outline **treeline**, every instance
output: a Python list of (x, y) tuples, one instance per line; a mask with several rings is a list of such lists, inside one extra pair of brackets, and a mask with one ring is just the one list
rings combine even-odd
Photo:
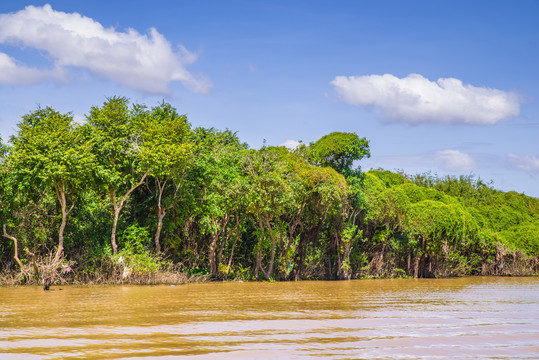
[(38, 279), (46, 287), (55, 282), (163, 282), (170, 274), (205, 275), (213, 279), (264, 279), (268, 280), (343, 279), (371, 276), (397, 277), (404, 276), (424, 277), (481, 274), (534, 274), (538, 272), (539, 238), (539, 200), (516, 193), (503, 193), (472, 177), (440, 178), (427, 175), (410, 176), (379, 170), (362, 173), (356, 163), (370, 154), (368, 141), (352, 133), (332, 133), (311, 144), (301, 144), (295, 150), (265, 146), (258, 150), (250, 149), (232, 131), (191, 127), (186, 118), (165, 102), (153, 108), (131, 103), (124, 97), (111, 97), (101, 106), (92, 106), (83, 124), (74, 123), (72, 114), (62, 114), (50, 107), (37, 109), (23, 117), (8, 144), (0, 143), (0, 218), (4, 241), (0, 242), (0, 270), (5, 283), (33, 283)]

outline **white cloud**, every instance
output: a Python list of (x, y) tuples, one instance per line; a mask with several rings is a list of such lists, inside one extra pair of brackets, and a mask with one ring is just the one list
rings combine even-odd
[[(169, 82), (179, 81), (191, 91), (205, 93), (212, 87), (210, 81), (204, 77), (192, 74), (186, 70), (186, 66), (197, 60), (196, 55), (187, 51), (181, 44), (174, 52), (169, 42), (156, 29), (151, 28), (148, 35), (139, 34), (135, 29), (129, 29), (125, 32), (119, 32), (112, 28), (106, 28), (92, 19), (76, 13), (66, 13), (54, 10), (48, 4), (41, 7), (29, 6), (19, 12), (0, 15), (0, 43), (13, 43), (47, 52), (54, 59), (56, 70), (46, 71), (16, 65), (14, 61), (6, 55), (0, 58), (0, 69), (10, 69), (14, 72), (0, 77), (0, 83), (31, 83), (48, 79), (57, 79), (57, 72), (66, 67), (75, 67), (89, 70), (96, 75), (109, 78), (125, 86), (144, 92), (165, 94), (169, 92)], [(19, 82), (15, 74), (21, 75)]]
[(476, 168), (476, 164), (471, 156), (458, 150), (450, 149), (445, 150), (441, 150), (436, 152), (434, 156), (435, 160), (442, 163), (443, 170), (459, 172), (465, 171), (471, 171)]
[(283, 146), (289, 149), (296, 149), (300, 144), (300, 142), (294, 140), (288, 139), (283, 143), (278, 146)]
[(58, 68), (51, 70), (42, 70), (34, 68), (25, 67), (24, 65), (18, 64), (15, 60), (4, 53), (0, 53), (0, 84), (7, 84), (11, 85), (22, 84), (28, 85), (38, 83), (45, 80), (65, 81), (62, 70)]
[(351, 76), (338, 76), (331, 82), (343, 101), (353, 105), (371, 107), (382, 110), (385, 119), (394, 122), (402, 122), (411, 124), (428, 123), (483, 125), (491, 125), (503, 120), (519, 116), (519, 100), (517, 94), (494, 89), (463, 84), (461, 80), (453, 78), (440, 78), (435, 82), (429, 80), (418, 74), (411, 74), (401, 79), (389, 74), (381, 75)]
[(535, 176), (539, 176), (539, 158), (534, 156), (520, 156), (512, 154), (508, 154), (507, 159), (510, 165), (515, 168)]

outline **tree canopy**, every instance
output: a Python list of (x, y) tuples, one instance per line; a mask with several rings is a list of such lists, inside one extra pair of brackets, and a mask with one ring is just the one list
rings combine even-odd
[(362, 172), (359, 161), (370, 156), (369, 142), (355, 133), (333, 132), (295, 150), (269, 146), (251, 150), (233, 131), (191, 126), (187, 118), (165, 101), (151, 107), (130, 102), (126, 97), (110, 97), (101, 105), (91, 107), (84, 124), (76, 124), (71, 113), (62, 114), (51, 107), (39, 108), (22, 117), (15, 135), (6, 144), (0, 141), (0, 213), (2, 240), (0, 244), (0, 274), (8, 274), (19, 283), (31, 283), (40, 277), (45, 285), (60, 281), (85, 281), (154, 283), (176, 278), (178, 273), (215, 279), (268, 280), (341, 279), (376, 277), (535, 274), (539, 273), (539, 200), (518, 193), (497, 191), (489, 184), (469, 176), (439, 178), (429, 173), (412, 175), (380, 169)]
[(364, 138), (360, 138), (357, 134), (353, 133), (334, 132), (324, 136), (310, 145), (310, 151), (311, 157), (315, 164), (322, 166), (326, 166), (331, 167), (340, 173), (346, 176), (351, 175), (360, 168), (354, 168), (354, 161), (360, 160), (366, 157), (370, 157), (369, 142)]

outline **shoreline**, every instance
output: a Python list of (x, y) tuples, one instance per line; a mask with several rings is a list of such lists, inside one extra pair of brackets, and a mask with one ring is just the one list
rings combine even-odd
[[(517, 274), (483, 275), (479, 274), (475, 275), (428, 277), (415, 278), (410, 276), (396, 277), (377, 277), (369, 276), (354, 278), (346, 280), (332, 279), (303, 279), (298, 281), (292, 280), (275, 280), (271, 281), (265, 280), (257, 280), (253, 279), (247, 280), (231, 279), (227, 280), (223, 279), (211, 279), (206, 275), (200, 276), (200, 275), (188, 277), (184, 273), (179, 273), (185, 276), (185, 280), (176, 282), (154, 280), (146, 282), (134, 279), (134, 281), (127, 280), (114, 282), (110, 281), (97, 282), (93, 281), (88, 282), (70, 281), (65, 280), (61, 282), (52, 284), (48, 290), (62, 290), (58, 287), (79, 287), (83, 288), (100, 287), (144, 286), (172, 286), (170, 287), (193, 284), (242, 283), (289, 283), (294, 282), (298, 283), (303, 282), (342, 282), (362, 280), (440, 280), (467, 278), (539, 278), (539, 273), (531, 274)], [(31, 287), (41, 287), (40, 283), (36, 281), (21, 283), (14, 281), (7, 281), (3, 277), (0, 281), (0, 288)]]

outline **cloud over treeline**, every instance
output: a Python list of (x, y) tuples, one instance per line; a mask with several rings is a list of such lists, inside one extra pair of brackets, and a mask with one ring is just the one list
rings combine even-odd
[(470, 155), (454, 149), (447, 149), (435, 152), (434, 158), (437, 163), (440, 162), (444, 170), (457, 172), (462, 171), (471, 171), (476, 168), (476, 164), (474, 160)]
[(539, 157), (534, 156), (522, 155), (516, 155), (511, 153), (507, 155), (507, 159), (509, 163), (512, 167), (525, 172), (533, 176), (539, 177)]
[(520, 107), (520, 100), (516, 94), (496, 89), (472, 86), (454, 78), (441, 78), (436, 81), (432, 81), (418, 74), (411, 74), (403, 78), (398, 78), (390, 74), (383, 75), (347, 76), (337, 76), (331, 83), (335, 88), (342, 100), (352, 105), (376, 108), (382, 111), (384, 120), (392, 122), (401, 122), (410, 124), (431, 123), (481, 125), (491, 125), (503, 120), (513, 118), (519, 115)]
[(147, 34), (141, 34), (131, 28), (122, 33), (111, 27), (106, 28), (97, 21), (79, 14), (56, 11), (48, 4), (41, 7), (29, 6), (19, 12), (0, 15), (0, 43), (7, 43), (35, 49), (46, 52), (54, 63), (53, 69), (46, 70), (24, 66), (6, 54), (0, 52), (0, 83), (13, 84), (31, 84), (46, 80), (65, 81), (65, 73), (69, 67), (85, 69), (101, 77), (109, 78), (118, 83), (136, 90), (150, 93), (165, 94), (169, 93), (169, 82), (179, 81), (192, 92), (207, 93), (211, 87), (211, 83), (206, 77), (190, 73), (185, 67), (197, 60), (196, 55), (188, 51), (181, 45), (174, 49), (164, 36), (152, 27)]
[(282, 143), (278, 146), (283, 146), (289, 149), (295, 149), (302, 143), (300, 142), (295, 140), (289, 139), (287, 139)]

